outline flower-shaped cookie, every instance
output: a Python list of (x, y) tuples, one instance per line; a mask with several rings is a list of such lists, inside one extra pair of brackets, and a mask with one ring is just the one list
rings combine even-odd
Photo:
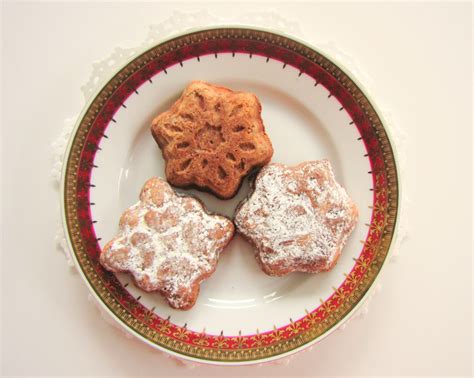
[(164, 296), (172, 307), (179, 309), (189, 309), (194, 305), (200, 290), (199, 284), (214, 272), (221, 252), (233, 237), (234, 231), (233, 223), (225, 217), (206, 213), (201, 203), (193, 197), (178, 196), (166, 182), (159, 178), (152, 178), (146, 182), (141, 192), (139, 202), (125, 211), (120, 220), (119, 234), (105, 246), (100, 256), (100, 262), (108, 270), (114, 272), (131, 272), (137, 286), (146, 291), (158, 291)]
[(275, 276), (281, 276), (294, 271), (310, 272), (314, 273), (331, 269), (335, 264), (347, 239), (354, 228), (358, 217), (358, 210), (343, 188), (336, 182), (331, 166), (327, 160), (305, 162), (290, 168), (281, 164), (270, 164), (261, 169), (255, 181), (255, 190), (248, 199), (241, 204), (236, 213), (235, 222), (238, 231), (254, 245), (256, 258), (265, 273)]
[(227, 199), (233, 197), (237, 192), (244, 177), (253, 169), (267, 164), (272, 157), (273, 149), (269, 138), (265, 131), (261, 116), (261, 104), (254, 94), (240, 92), (194, 80), (184, 91), (180, 97), (169, 110), (156, 117), (152, 123), (152, 134), (162, 150), (163, 156), (166, 161), (166, 176), (170, 184), (181, 187), (194, 187), (211, 191), (220, 198)]

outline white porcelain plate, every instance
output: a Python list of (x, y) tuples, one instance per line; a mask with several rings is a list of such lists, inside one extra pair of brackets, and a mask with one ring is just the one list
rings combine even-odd
[[(64, 177), (64, 219), (69, 232), (69, 240), (84, 278), (100, 301), (125, 328), (153, 346), (191, 359), (216, 363), (248, 363), (277, 358), (305, 347), (325, 335), (355, 309), (373, 283), (387, 255), (397, 215), (398, 185), (392, 148), (379, 116), (357, 84), (339, 67), (319, 52), (289, 38), (263, 31), (238, 28), (227, 28), (201, 31), (181, 36), (154, 47), (132, 61), (113, 77), (85, 110), (70, 145)], [(120, 216), (125, 209), (137, 201), (139, 192), (145, 181), (154, 176), (164, 177), (165, 162), (150, 132), (151, 120), (175, 101), (191, 80), (201, 80), (256, 94), (262, 103), (262, 118), (275, 150), (272, 161), (292, 165), (303, 161), (329, 158), (338, 179), (359, 207), (360, 219), (336, 266), (330, 272), (318, 274), (293, 273), (285, 277), (271, 277), (264, 274), (256, 263), (251, 246), (237, 235), (223, 253), (215, 273), (201, 284), (201, 291), (195, 307), (187, 311), (173, 310), (157, 293), (147, 293), (135, 287), (129, 275), (108, 273), (96, 262), (100, 250), (116, 233)], [(232, 217), (237, 204), (248, 194), (249, 188), (246, 181), (234, 199), (220, 200), (210, 194), (194, 190), (177, 190), (198, 196), (211, 211)]]

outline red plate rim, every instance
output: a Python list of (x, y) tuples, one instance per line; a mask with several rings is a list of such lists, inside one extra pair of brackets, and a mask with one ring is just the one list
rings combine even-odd
[[(63, 215), (68, 234), (68, 240), (81, 273), (96, 296), (112, 315), (132, 332), (151, 344), (172, 353), (205, 362), (232, 363), (248, 363), (280, 356), (316, 341), (352, 313), (374, 282), (386, 259), (394, 235), (398, 211), (399, 186), (394, 151), (380, 116), (358, 84), (337, 65), (317, 50), (289, 37), (267, 31), (240, 27), (226, 27), (201, 30), (176, 37), (151, 48), (128, 63), (104, 86), (86, 109), (78, 124), (69, 146), (63, 176)], [(95, 155), (108, 125), (113, 122), (115, 113), (140, 85), (157, 74), (167, 74), (166, 68), (213, 53), (217, 58), (220, 53), (259, 55), (282, 62), (283, 66), (290, 65), (314, 79), (316, 85), (322, 85), (340, 102), (341, 106), (351, 117), (350, 125), (356, 126), (366, 147), (371, 166), (373, 198), (372, 217), (362, 251), (345, 280), (332, 295), (303, 317), (271, 331), (249, 335), (215, 335), (189, 330), (157, 315), (130, 295), (113, 274), (104, 270), (98, 262), (100, 248), (95, 234), (89, 198), (90, 182)]]

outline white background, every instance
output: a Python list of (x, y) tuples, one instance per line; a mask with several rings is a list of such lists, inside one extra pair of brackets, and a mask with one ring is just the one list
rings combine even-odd
[[(472, 146), (471, 131), (472, 77), (471, 73), (472, 27), (471, 5), (447, 3), (282, 3), (214, 4), (64, 3), (7, 3), (2, 4), (2, 114), (1, 123), (2, 192), (1, 309), (2, 375), (155, 375), (159, 376), (262, 375), (280, 376), (285, 375), (471, 375), (472, 353), (472, 275), (471, 204)], [(107, 325), (87, 299), (87, 289), (77, 274), (71, 273), (53, 241), (56, 228), (58, 197), (49, 175), (51, 164), (51, 144), (62, 128), (64, 119), (77, 114), (83, 103), (79, 88), (89, 77), (92, 62), (108, 56), (114, 46), (134, 46), (145, 38), (148, 24), (159, 22), (170, 16), (173, 10), (198, 10), (207, 7), (217, 15), (233, 15), (272, 8), (299, 23), (310, 43), (333, 41), (338, 47), (357, 60), (373, 81), (370, 85), (377, 104), (390, 109), (400, 125), (408, 134), (404, 193), (412, 202), (408, 215), (410, 236), (403, 245), (395, 262), (389, 264), (381, 281), (383, 288), (371, 303), (369, 314), (365, 318), (351, 322), (345, 330), (336, 332), (309, 352), (297, 355), (288, 366), (238, 367), (199, 367), (190, 371), (138, 342), (127, 339), (117, 330)]]

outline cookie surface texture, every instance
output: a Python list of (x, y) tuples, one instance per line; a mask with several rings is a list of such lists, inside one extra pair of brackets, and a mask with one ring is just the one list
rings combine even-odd
[(268, 163), (273, 155), (272, 143), (265, 131), (261, 115), (261, 104), (254, 94), (242, 92), (235, 92), (227, 88), (213, 85), (200, 81), (193, 81), (186, 88), (179, 99), (173, 104), (169, 110), (157, 116), (152, 123), (151, 132), (162, 151), (166, 164), (166, 178), (172, 185), (180, 187), (194, 187), (211, 192), (223, 199), (232, 198), (237, 192), (244, 177), (251, 171)]
[(146, 182), (141, 192), (139, 202), (127, 209), (121, 216), (118, 235), (105, 246), (100, 256), (100, 261), (103, 267), (112, 272), (127, 272), (131, 273), (137, 286), (146, 291), (156, 291), (162, 294), (174, 309), (190, 309), (196, 301), (200, 288), (199, 284), (214, 272), (221, 252), (230, 241), (234, 233), (233, 222), (222, 216), (208, 214), (198, 200), (192, 197), (178, 196), (166, 182), (159, 178), (152, 178)]
[(282, 276), (295, 271), (314, 273), (330, 270), (335, 264), (347, 239), (354, 228), (358, 217), (357, 207), (342, 187), (336, 182), (332, 168), (327, 160), (305, 162), (292, 167), (279, 164), (270, 164), (261, 169), (255, 180), (255, 189), (248, 199), (244, 201), (236, 211), (235, 222), (237, 229), (255, 248), (255, 255), (264, 272), (273, 276)]

